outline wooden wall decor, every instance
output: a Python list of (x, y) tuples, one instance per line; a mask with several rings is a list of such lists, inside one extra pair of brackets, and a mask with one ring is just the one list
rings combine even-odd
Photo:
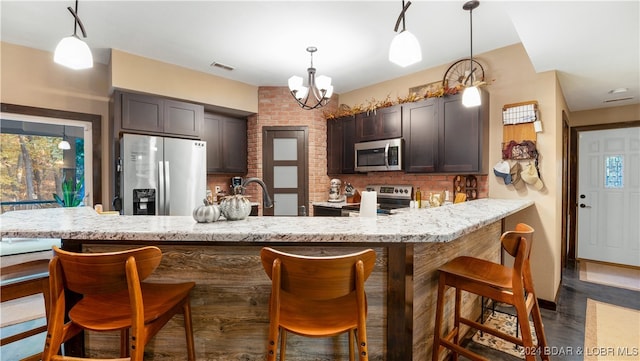
[[(534, 121), (540, 121), (537, 101), (526, 101), (512, 104), (505, 104), (503, 107), (503, 139), (502, 146), (503, 154), (502, 159), (516, 159), (506, 154), (510, 153), (507, 148), (513, 146), (513, 142), (520, 144), (526, 141), (531, 141), (534, 145), (537, 141), (537, 134), (534, 128)], [(519, 158), (517, 160), (534, 159), (529, 157)]]

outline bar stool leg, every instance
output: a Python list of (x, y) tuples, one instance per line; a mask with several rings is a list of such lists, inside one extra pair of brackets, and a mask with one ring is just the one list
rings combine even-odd
[(286, 345), (287, 331), (281, 328), (280, 329), (281, 340), (280, 361), (285, 361), (286, 357)]
[[(454, 334), (453, 341), (456, 345), (460, 345), (460, 320), (461, 298), (461, 290), (456, 287), (455, 290), (455, 305), (454, 328), (455, 332)], [(458, 361), (458, 353), (454, 351), (452, 359), (454, 361)]]
[(356, 338), (356, 335), (353, 329), (350, 329), (348, 333), (348, 338), (349, 344), (348, 342), (349, 348), (349, 360), (351, 361), (355, 361), (354, 350), (354, 346)]
[(437, 298), (436, 311), (436, 315), (434, 333), (434, 338), (432, 354), (432, 361), (438, 361), (440, 352), (440, 341), (442, 329), (442, 323), (444, 307), (444, 297), (446, 288), (445, 279), (446, 276), (442, 273), (441, 273), (439, 278)]
[(186, 342), (188, 354), (188, 361), (195, 361), (196, 358), (195, 353), (195, 346), (193, 334), (192, 320), (191, 313), (190, 300), (188, 297), (187, 300), (183, 305), (184, 326), (185, 330)]

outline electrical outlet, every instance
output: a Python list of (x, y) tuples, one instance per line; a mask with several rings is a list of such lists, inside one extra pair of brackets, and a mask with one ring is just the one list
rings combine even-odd
[(215, 188), (215, 193), (220, 193), (221, 191), (221, 187), (216, 185)]

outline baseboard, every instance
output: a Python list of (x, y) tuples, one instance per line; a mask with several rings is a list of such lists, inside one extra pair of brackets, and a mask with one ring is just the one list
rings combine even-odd
[(540, 308), (546, 309), (554, 311), (558, 310), (557, 309), (557, 303), (553, 301), (550, 301), (538, 298), (538, 304)]

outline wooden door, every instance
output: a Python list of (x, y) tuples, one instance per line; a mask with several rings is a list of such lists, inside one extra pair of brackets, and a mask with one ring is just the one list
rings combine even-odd
[(274, 207), (262, 210), (264, 215), (281, 216), (289, 216), (308, 215), (309, 194), (308, 187), (308, 127), (263, 127), (263, 159), (264, 181), (274, 202)]
[(578, 180), (577, 217), (578, 239), (577, 246), (578, 258), (635, 266), (640, 266), (640, 228), (637, 223), (640, 218), (640, 127), (587, 131), (580, 132), (578, 142)]

